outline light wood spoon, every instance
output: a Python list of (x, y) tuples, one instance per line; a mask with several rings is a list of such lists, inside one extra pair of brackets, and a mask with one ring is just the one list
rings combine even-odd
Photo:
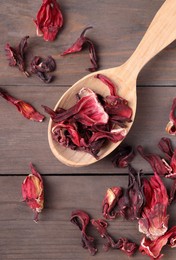
[[(76, 103), (76, 95), (80, 90), (81, 88), (86, 87), (91, 88), (94, 92), (104, 96), (109, 95), (109, 89), (102, 82), (94, 77), (97, 73), (105, 75), (115, 83), (118, 87), (117, 93), (128, 101), (133, 113), (132, 123), (128, 124), (127, 128), (127, 132), (129, 132), (135, 117), (137, 97), (136, 96), (136, 82), (138, 74), (146, 63), (167, 46), (176, 39), (176, 0), (166, 0), (155, 16), (143, 38), (131, 57), (121, 66), (104, 70), (89, 74), (77, 82), (65, 92), (56, 105), (55, 108), (61, 107), (67, 109)], [(49, 145), (56, 158), (66, 165), (74, 167), (79, 167), (89, 165), (98, 161), (93, 156), (85, 152), (71, 150), (70, 148), (66, 148), (56, 143), (53, 139), (51, 134), (52, 122), (50, 118), (48, 130)], [(115, 143), (110, 142), (102, 148), (99, 154), (99, 160), (111, 153), (121, 142)]]

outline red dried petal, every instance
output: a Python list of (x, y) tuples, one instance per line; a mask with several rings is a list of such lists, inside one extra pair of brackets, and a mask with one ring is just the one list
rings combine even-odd
[(29, 207), (35, 211), (35, 214), (34, 221), (38, 222), (38, 212), (39, 214), (42, 210), (44, 205), (44, 192), (43, 181), (41, 175), (36, 171), (35, 167), (31, 164), (30, 165), (31, 169), (31, 173), (26, 177), (22, 184), (22, 195), (24, 200), (28, 205)]
[(176, 135), (176, 98), (174, 98), (171, 109), (169, 116), (170, 121), (169, 122), (166, 127), (166, 131), (170, 134), (172, 135)]
[(49, 41), (51, 41), (55, 40), (56, 37), (60, 28), (63, 26), (63, 17), (62, 13), (60, 9), (60, 6), (56, 0), (43, 0), (42, 6), (41, 7), (37, 14), (37, 17), (34, 21), (37, 27), (37, 35), (39, 36), (43, 36), (44, 40)]
[(153, 259), (159, 259), (164, 255), (160, 253), (163, 247), (164, 246), (168, 243), (171, 247), (175, 247), (176, 230), (176, 226), (174, 226), (162, 236), (161, 236), (153, 241), (150, 240), (145, 237), (142, 239), (141, 244), (139, 248), (139, 251), (144, 254), (149, 256)]
[(119, 147), (116, 151), (116, 155), (113, 157), (112, 162), (116, 167), (123, 168), (128, 167), (129, 164), (133, 159), (135, 155), (132, 146), (126, 146), (124, 147)]
[(102, 210), (104, 218), (108, 219), (112, 219), (116, 217), (116, 216), (113, 211), (119, 198), (122, 194), (122, 188), (120, 187), (111, 187), (113, 188), (109, 188), (106, 193), (105, 197), (103, 201), (103, 208)]
[(1, 88), (0, 89), (0, 96), (2, 97), (12, 104), (15, 105), (18, 110), (25, 118), (39, 122), (41, 122), (43, 121), (45, 117), (41, 114), (35, 110), (35, 108), (28, 103), (25, 102), (21, 100), (19, 100), (13, 97), (6, 91)]
[(8, 43), (5, 45), (5, 49), (7, 57), (9, 61), (9, 66), (18, 66), (19, 70), (23, 72), (26, 76), (29, 76), (28, 72), (25, 69), (25, 59), (24, 54), (26, 50), (27, 46), (27, 41), (29, 37), (30, 36), (23, 37), (19, 44), (19, 46), (15, 48), (11, 47)]
[(85, 37), (85, 35), (86, 31), (92, 28), (90, 25), (89, 27), (85, 28), (78, 39), (74, 42), (72, 46), (66, 50), (61, 54), (63, 56), (72, 53), (80, 52), (83, 48), (84, 45), (88, 45), (89, 49), (89, 53), (91, 64), (92, 62), (93, 67), (88, 69), (91, 72), (96, 71), (98, 69), (97, 58), (95, 48), (93, 43), (89, 38)]
[(82, 244), (83, 248), (88, 249), (91, 255), (95, 255), (97, 251), (97, 250), (94, 245), (94, 238), (90, 236), (88, 236), (86, 232), (87, 228), (88, 224), (89, 226), (90, 219), (89, 215), (85, 212), (81, 210), (77, 210), (72, 212), (70, 221), (75, 225), (81, 230), (81, 236)]
[(167, 213), (168, 201), (168, 196), (167, 191), (160, 177), (155, 173), (155, 175), (148, 181), (146, 178), (143, 185), (145, 198), (146, 199), (144, 209), (143, 207), (142, 217), (139, 221), (139, 231), (145, 234), (150, 240), (154, 240), (161, 236), (167, 231), (168, 227), (168, 217)]

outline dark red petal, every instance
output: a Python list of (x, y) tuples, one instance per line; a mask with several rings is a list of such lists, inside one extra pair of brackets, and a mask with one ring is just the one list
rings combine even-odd
[(169, 122), (166, 127), (166, 131), (170, 134), (172, 135), (176, 135), (176, 98), (174, 98), (171, 109), (169, 116), (170, 121)]
[(114, 165), (115, 166), (121, 168), (127, 167), (129, 164), (133, 159), (135, 155), (132, 146), (124, 146), (126, 147), (121, 147), (117, 148), (116, 153), (117, 154), (113, 157), (112, 161)]

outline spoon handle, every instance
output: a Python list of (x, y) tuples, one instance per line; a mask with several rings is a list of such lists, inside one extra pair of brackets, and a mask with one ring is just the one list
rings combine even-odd
[(156, 14), (154, 18), (144, 36), (136, 49), (132, 55), (127, 61), (124, 65), (126, 67), (126, 71), (128, 71), (128, 74), (130, 78), (135, 79), (137, 78), (138, 74), (144, 65), (157, 54), (172, 42), (176, 39), (176, 0), (166, 0), (159, 10)]

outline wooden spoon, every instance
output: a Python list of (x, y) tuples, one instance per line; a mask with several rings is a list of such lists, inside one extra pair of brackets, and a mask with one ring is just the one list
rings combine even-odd
[[(146, 33), (137, 48), (129, 59), (121, 66), (109, 69), (98, 71), (98, 73), (105, 75), (115, 83), (118, 87), (117, 93), (124, 98), (129, 101), (129, 105), (133, 111), (133, 122), (135, 117), (137, 97), (136, 96), (136, 82), (138, 74), (146, 63), (167, 46), (176, 39), (176, 0), (166, 0), (155, 16)], [(77, 167), (89, 165), (98, 161), (93, 156), (85, 152), (75, 151), (57, 144), (52, 138), (51, 132), (52, 122), (50, 119), (48, 130), (49, 145), (55, 157), (63, 163), (69, 166)], [(94, 92), (105, 96), (109, 95), (109, 89), (102, 82), (94, 77), (97, 73), (97, 72), (88, 75), (81, 79), (68, 89), (60, 99), (56, 105), (55, 108), (61, 107), (67, 109), (76, 103), (76, 95), (82, 87), (86, 87), (91, 88)], [(110, 142), (102, 148), (99, 154), (99, 160), (111, 153), (121, 142), (115, 143)], [(132, 123), (127, 125), (127, 133), (131, 129)]]

